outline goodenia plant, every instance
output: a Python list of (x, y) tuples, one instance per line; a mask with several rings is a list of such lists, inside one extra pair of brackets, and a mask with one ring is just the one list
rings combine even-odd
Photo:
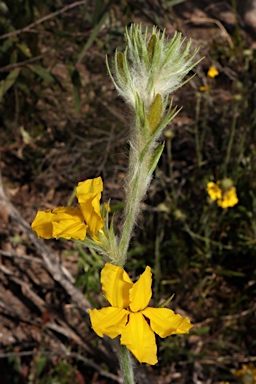
[(105, 308), (89, 310), (92, 327), (99, 337), (119, 338), (120, 346), (117, 352), (124, 383), (135, 384), (130, 353), (141, 363), (157, 364), (157, 354), (155, 333), (163, 338), (175, 334), (186, 334), (192, 326), (189, 320), (167, 308), (154, 308), (149, 305), (152, 295), (152, 276), (150, 267), (145, 265), (145, 271), (136, 282), (132, 282), (124, 268), (132, 232), (140, 210), (140, 206), (164, 147), (164, 143), (158, 141), (164, 129), (178, 113), (177, 107), (173, 108), (168, 96), (190, 79), (184, 80), (185, 75), (198, 63), (195, 59), (198, 49), (191, 50), (191, 39), (187, 44), (179, 32), (170, 40), (154, 26), (151, 30), (143, 30), (141, 25), (133, 25), (124, 33), (127, 45), (124, 52), (116, 51), (112, 67), (107, 60), (107, 67), (111, 78), (117, 90), (130, 107), (131, 113), (131, 124), (129, 140), (130, 150), (127, 175), (125, 182), (125, 206), (121, 230), (117, 231), (113, 220), (109, 222), (109, 204), (100, 204), (103, 185), (101, 177), (79, 182), (75, 192), (78, 202), (77, 207), (58, 207), (53, 210), (39, 211), (32, 224), (32, 228), (38, 236), (47, 239), (54, 237), (77, 241), (95, 250), (104, 257), (106, 263), (101, 272), (101, 283), (104, 294), (110, 305)]

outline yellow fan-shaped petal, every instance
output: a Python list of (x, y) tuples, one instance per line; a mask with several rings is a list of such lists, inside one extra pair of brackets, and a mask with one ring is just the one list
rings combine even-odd
[(76, 190), (76, 195), (79, 202), (80, 203), (86, 202), (87, 201), (93, 198), (94, 195), (100, 194), (103, 190), (103, 183), (101, 177), (96, 177), (98, 178), (90, 179), (86, 180), (82, 182), (79, 182), (77, 187)]
[(208, 182), (207, 187), (207, 191), (211, 199), (212, 200), (214, 201), (221, 198), (222, 196), (222, 192), (218, 185), (213, 182)]
[(106, 263), (104, 267), (101, 272), (101, 280), (102, 288), (105, 294), (106, 298), (113, 307), (126, 308), (130, 305), (129, 298), (129, 290), (133, 285), (133, 284), (128, 275), (121, 267)]
[(61, 206), (56, 208), (51, 212), (56, 215), (55, 218), (55, 220), (60, 220), (63, 218), (65, 218), (65, 215), (76, 216), (80, 218), (80, 220), (83, 220), (83, 216), (81, 210), (77, 207), (69, 207)]
[(145, 319), (141, 313), (130, 313), (128, 323), (122, 332), (120, 341), (122, 345), (124, 345), (132, 352), (139, 362), (147, 363), (153, 365), (157, 363), (157, 355), (156, 357), (157, 350), (155, 336)]
[(59, 222), (53, 222), (53, 237), (57, 239), (60, 238), (64, 238), (69, 240), (72, 238), (78, 240), (84, 240), (86, 236), (86, 226), (83, 222), (77, 221), (73, 219), (68, 219), (66, 220), (62, 220)]
[(144, 272), (130, 290), (130, 308), (132, 312), (137, 312), (147, 307), (152, 295), (151, 284), (152, 286), (152, 275), (150, 267), (147, 266)]
[(98, 232), (102, 228), (104, 223), (101, 216), (100, 209), (100, 205), (101, 193), (103, 190), (103, 183), (101, 177), (93, 179), (89, 179), (85, 181), (78, 183), (76, 190), (76, 195), (82, 212), (85, 220), (89, 227), (90, 232), (94, 234)]
[(83, 216), (79, 208), (65, 207), (59, 207), (54, 209), (52, 213), (54, 214), (53, 223), (52, 222), (53, 228), (53, 237), (58, 238), (62, 238), (69, 239), (73, 238), (79, 240), (84, 240), (86, 233), (86, 226), (84, 222)]
[(183, 318), (180, 314), (175, 314), (172, 310), (165, 308), (153, 308), (149, 307), (144, 310), (141, 313), (149, 319), (150, 319), (150, 325), (153, 331), (159, 335), (160, 337), (164, 338), (172, 334), (180, 334), (187, 333), (192, 326), (188, 318)]
[(114, 338), (118, 336), (124, 329), (127, 322), (128, 312), (125, 310), (120, 308), (106, 307), (108, 308), (103, 308), (99, 310), (96, 309), (88, 311), (90, 317), (93, 330), (102, 338), (104, 334), (110, 337), (110, 338)]
[(52, 222), (55, 216), (50, 210), (46, 210), (44, 211), (38, 211), (34, 220), (31, 225), (32, 229), (37, 233), (38, 238), (43, 237), (41, 238), (49, 239), (53, 237), (53, 229)]
[(100, 197), (97, 195), (94, 199), (90, 200), (85, 203), (80, 203), (79, 205), (84, 217), (85, 221), (88, 225), (89, 229), (92, 234), (96, 233), (101, 229), (103, 228), (104, 223), (100, 213)]
[[(42, 237), (48, 239), (52, 237), (59, 238), (61, 237), (69, 239), (72, 237), (78, 239), (84, 239), (86, 234), (86, 226), (84, 225), (84, 221), (83, 216), (79, 208), (65, 207), (57, 207), (52, 211), (48, 210), (44, 211), (39, 211), (36, 216), (31, 226), (34, 231), (38, 234), (38, 237)], [(67, 229), (70, 228), (70, 231)]]

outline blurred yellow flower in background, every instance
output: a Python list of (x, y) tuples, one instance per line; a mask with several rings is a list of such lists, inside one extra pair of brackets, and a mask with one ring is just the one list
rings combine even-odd
[(210, 66), (210, 67), (207, 73), (207, 76), (211, 78), (214, 78), (219, 75), (219, 73), (215, 66)]
[(221, 198), (222, 196), (222, 192), (218, 185), (213, 182), (209, 182), (207, 185), (207, 191), (211, 199), (214, 201)]
[(199, 89), (201, 92), (206, 92), (210, 90), (210, 87), (207, 85), (203, 85), (205, 86), (200, 86)]
[(114, 338), (121, 334), (120, 343), (128, 348), (133, 354), (139, 362), (144, 362), (153, 365), (157, 363), (155, 333), (164, 338), (173, 334), (182, 334), (187, 333), (192, 326), (188, 318), (184, 318), (180, 315), (167, 308), (154, 308), (148, 307), (152, 294), (151, 286), (152, 284), (152, 276), (150, 267), (147, 266), (144, 272), (139, 278), (137, 282), (133, 283), (123, 268), (107, 263), (101, 271), (101, 282), (104, 293), (111, 306), (99, 310), (95, 309), (89, 311), (92, 327), (97, 334), (101, 337), (104, 335)]
[(212, 201), (216, 201), (217, 199), (217, 203), (221, 208), (226, 209), (235, 206), (239, 201), (237, 197), (236, 189), (233, 185), (233, 181), (230, 179), (226, 178), (226, 179), (221, 180), (216, 183), (212, 182), (208, 182), (207, 187), (207, 192)]
[(243, 383), (247, 384), (256, 384), (256, 367), (251, 363), (247, 364), (243, 364), (241, 369), (237, 370), (232, 370), (232, 374), (237, 378)]
[(93, 179), (89, 179), (78, 184), (76, 191), (76, 195), (79, 204), (77, 208), (69, 207), (57, 207), (52, 211), (50, 210), (38, 211), (36, 216), (31, 225), (32, 229), (36, 232), (39, 238), (49, 239), (53, 237), (57, 239), (60, 238), (81, 240), (85, 239), (87, 229), (91, 237), (97, 237), (98, 232), (102, 229), (104, 223), (101, 216), (100, 207), (101, 192), (103, 191), (103, 183), (101, 177)]
[(218, 200), (217, 203), (220, 207), (224, 209), (235, 206), (238, 202), (239, 201), (237, 197), (236, 190), (235, 186), (234, 188), (233, 186), (229, 191), (223, 194), (221, 199)]

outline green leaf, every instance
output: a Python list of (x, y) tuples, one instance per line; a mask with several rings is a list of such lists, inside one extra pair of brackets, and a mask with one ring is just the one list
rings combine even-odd
[(205, 326), (204, 326), (195, 330), (195, 331), (192, 332), (195, 334), (200, 335), (204, 335), (209, 333), (210, 329), (211, 328), (207, 325)]
[(6, 79), (1, 81), (0, 84), (0, 102), (2, 101), (3, 97), (8, 90), (12, 87), (18, 77), (20, 72), (20, 68), (16, 68), (10, 72), (6, 78)]
[(26, 66), (33, 72), (39, 76), (39, 77), (48, 82), (52, 82), (50, 83), (56, 82), (56, 81), (53, 75), (48, 70), (44, 68), (40, 65), (36, 64), (32, 64), (31, 66), (30, 64)]
[(187, 0), (172, 0), (168, 2), (167, 2), (166, 6), (168, 7), (172, 7), (178, 4), (185, 2)]
[[(0, 48), (0, 53), (4, 53), (8, 52), (8, 51), (11, 47), (12, 49), (15, 43), (15, 40), (13, 38), (9, 38), (7, 39), (2, 42), (1, 41)], [(0, 19), (0, 24), (1, 22), (1, 17)]]
[(150, 64), (152, 64), (154, 58), (155, 50), (157, 42), (157, 38), (155, 34), (153, 34), (150, 39), (147, 46), (148, 56)]
[(78, 57), (77, 63), (80, 63), (84, 57), (87, 51), (93, 43), (97, 36), (108, 15), (108, 14), (107, 10), (103, 15), (101, 19), (98, 23), (93, 29), (91, 34), (87, 41)]
[(27, 45), (28, 44), (22, 43), (18, 44), (16, 44), (17, 47), (26, 57), (31, 58), (32, 56), (30, 49)]
[(150, 148), (156, 140), (162, 131), (179, 112), (182, 109), (177, 110), (177, 109), (175, 106), (172, 110), (172, 103), (171, 103), (168, 111), (159, 124), (156, 129), (151, 135), (148, 140), (145, 146), (141, 152), (139, 158), (140, 162), (142, 162), (146, 154), (150, 149)]
[(43, 371), (44, 367), (45, 368), (48, 358), (48, 357), (49, 356), (39, 355), (39, 359), (37, 361), (35, 368), (35, 372), (37, 379), (40, 376)]
[(149, 171), (149, 175), (151, 175), (154, 171), (157, 165), (163, 151), (165, 144), (164, 142), (158, 145), (152, 157), (150, 164)]
[(23, 92), (28, 95), (30, 95), (31, 90), (28, 85), (24, 82), (18, 82), (17, 84), (17, 88), (21, 90)]
[(169, 298), (162, 303), (161, 304), (160, 306), (159, 304), (159, 308), (163, 308), (166, 307), (167, 304), (172, 300), (175, 295), (176, 294), (172, 294)]

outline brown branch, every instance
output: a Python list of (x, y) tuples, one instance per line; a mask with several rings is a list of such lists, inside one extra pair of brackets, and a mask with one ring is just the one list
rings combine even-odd
[[(241, 319), (239, 318), (244, 317), (253, 313), (255, 313), (256, 308), (256, 304), (250, 308), (241, 312), (236, 314), (220, 316), (218, 319), (218, 321), (231, 321), (237, 319)], [(201, 328), (206, 325), (211, 323), (212, 322), (216, 322), (216, 318), (210, 317), (198, 323), (194, 324), (193, 329), (194, 330), (200, 329)]]
[(222, 32), (226, 39), (231, 49), (235, 48), (234, 47), (234, 44), (230, 36), (227, 31), (223, 25), (219, 20), (211, 18), (201, 17), (200, 18), (196, 17), (193, 17), (188, 20), (185, 21), (184, 24), (193, 23), (215, 23), (219, 28)]
[(44, 265), (44, 263), (41, 259), (25, 255), (20, 255), (15, 253), (11, 253), (4, 251), (0, 250), (0, 254), (1, 256), (13, 259), (18, 258), (16, 259), (21, 259), (32, 263), (36, 263), (39, 264)]
[(14, 69), (19, 67), (23, 67), (26, 66), (26, 65), (42, 59), (48, 52), (47, 50), (45, 53), (31, 58), (30, 59), (19, 62), (12, 64), (10, 64), (0, 68), (0, 73), (3, 72), (9, 72)]
[(38, 25), (44, 23), (44, 22), (53, 18), (71, 9), (81, 5), (86, 4), (86, 0), (80, 0), (65, 6), (59, 10), (49, 14), (28, 25), (27, 26), (17, 30), (4, 34), (0, 36), (0, 40), (11, 37), (16, 36), (19, 34), (26, 32)]

